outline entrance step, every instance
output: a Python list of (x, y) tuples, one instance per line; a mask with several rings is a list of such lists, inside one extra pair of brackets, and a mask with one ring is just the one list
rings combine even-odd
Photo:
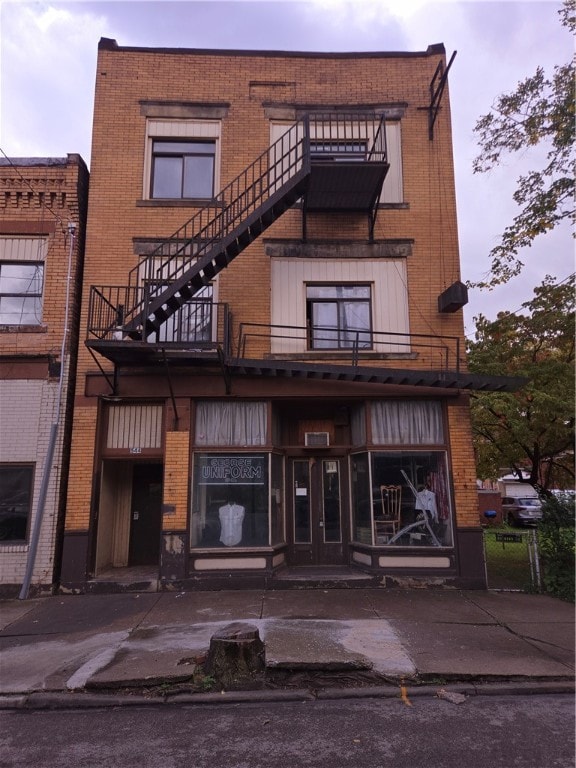
[(157, 566), (135, 566), (133, 567), (126, 567), (110, 568), (100, 573), (86, 583), (87, 591), (91, 593), (147, 592), (160, 592), (160, 584)]
[(372, 587), (378, 585), (378, 580), (376, 576), (368, 574), (351, 567), (341, 566), (301, 566), (297, 567), (287, 567), (274, 573), (268, 583), (268, 588), (273, 589), (343, 589)]

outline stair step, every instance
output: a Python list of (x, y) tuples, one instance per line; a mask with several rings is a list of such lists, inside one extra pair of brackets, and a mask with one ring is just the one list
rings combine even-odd
[(194, 294), (200, 290), (204, 287), (209, 284), (210, 280), (211, 279), (205, 278), (201, 273), (197, 273), (192, 276), (188, 282), (188, 284), (192, 286)]
[(256, 222), (250, 227), (250, 232), (253, 239), (256, 239), (262, 232), (266, 227), (261, 219)]
[(214, 260), (220, 269), (224, 269), (230, 263), (231, 259), (225, 250), (223, 250), (216, 256)]
[(175, 294), (167, 299), (166, 303), (169, 307), (175, 311), (181, 308), (181, 306), (186, 302), (182, 298), (180, 294)]
[(236, 255), (238, 255), (242, 249), (237, 241), (233, 241), (233, 242), (229, 244), (226, 248), (226, 252), (231, 261)]
[(154, 321), (152, 322), (156, 323), (159, 322), (160, 324), (169, 318), (170, 314), (165, 310), (163, 306), (155, 310), (154, 315), (153, 313)]
[(202, 269), (203, 274), (207, 276), (210, 280), (217, 274), (218, 270), (217, 271), (216, 266), (213, 261), (212, 261)]
[(275, 221), (277, 217), (273, 208), (269, 211), (263, 213), (261, 217), (261, 221), (267, 226), (271, 225)]

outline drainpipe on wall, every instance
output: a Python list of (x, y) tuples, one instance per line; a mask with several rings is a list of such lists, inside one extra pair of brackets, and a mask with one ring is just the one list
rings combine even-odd
[(35, 563), (44, 513), (49, 481), (51, 474), (60, 419), (63, 388), (66, 367), (65, 360), (67, 341), (69, 330), (69, 314), (70, 288), (72, 265), (72, 259), (76, 226), (74, 222), (68, 222), (68, 232), (70, 239), (69, 245), (67, 278), (66, 285), (65, 322), (62, 339), (60, 363), (60, 370), (57, 397), (57, 408), (54, 422), (51, 426), (49, 442), (44, 464), (42, 479), (39, 495), (36, 515), (30, 541), (26, 569), (19, 597), (22, 600), (27, 599)]

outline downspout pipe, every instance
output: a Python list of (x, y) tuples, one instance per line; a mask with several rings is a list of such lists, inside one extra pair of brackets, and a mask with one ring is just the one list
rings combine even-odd
[(72, 267), (72, 259), (75, 239), (76, 223), (68, 222), (69, 245), (65, 308), (65, 322), (62, 338), (59, 381), (58, 385), (55, 418), (51, 426), (49, 441), (43, 468), (42, 480), (38, 500), (38, 504), (29, 546), (25, 573), (19, 596), (20, 601), (28, 598), (30, 586), (36, 559), (42, 523), (44, 516), (48, 487), (51, 475), (60, 421), (64, 381), (67, 370), (66, 361), (67, 342), (69, 331), (69, 321), (70, 287)]

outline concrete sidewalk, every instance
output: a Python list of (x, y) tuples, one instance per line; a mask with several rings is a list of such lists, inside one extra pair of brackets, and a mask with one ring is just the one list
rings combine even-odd
[[(0, 706), (29, 706), (57, 694), (114, 692), (116, 697), (136, 690), (148, 694), (190, 692), (197, 701), (202, 692), (195, 675), (215, 633), (235, 621), (256, 627), (265, 644), (267, 675), (286, 681), (277, 688), (343, 688), (361, 690), (376, 686), (400, 686), (447, 685), (451, 683), (522, 683), (524, 688), (553, 683), (568, 691), (574, 682), (574, 606), (552, 597), (526, 594), (422, 589), (307, 589), (303, 590), (136, 593), (42, 597), (31, 601), (0, 601)], [(261, 689), (252, 695), (270, 695)]]

